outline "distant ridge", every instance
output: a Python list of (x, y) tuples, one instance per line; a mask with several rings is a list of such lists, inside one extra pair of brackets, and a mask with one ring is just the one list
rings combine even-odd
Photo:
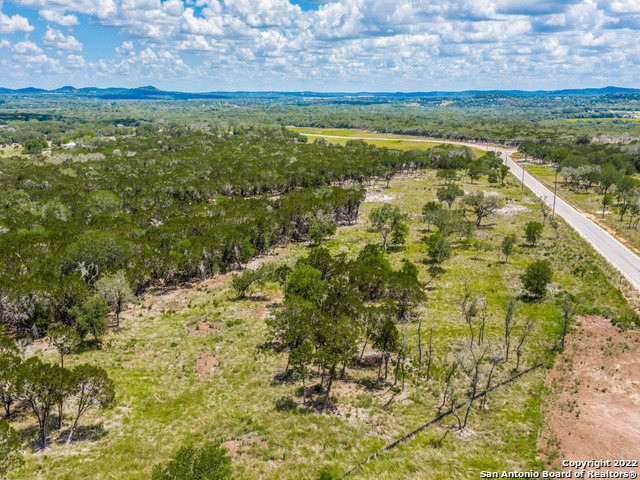
[(456, 92), (448, 91), (408, 92), (337, 92), (333, 93), (305, 91), (295, 92), (269, 91), (238, 91), (234, 92), (218, 91), (195, 93), (172, 91), (164, 91), (150, 85), (133, 88), (121, 88), (117, 87), (107, 88), (88, 87), (78, 88), (67, 86), (52, 90), (48, 90), (31, 87), (16, 89), (0, 88), (0, 95), (49, 96), (63, 96), (86, 97), (105, 99), (151, 99), (180, 99), (184, 100), (195, 99), (269, 98), (356, 98), (360, 97), (401, 98), (463, 98), (483, 96), (551, 97), (590, 97), (617, 94), (635, 94), (640, 93), (640, 89), (610, 86), (599, 88), (527, 91), (523, 90), (469, 90)]

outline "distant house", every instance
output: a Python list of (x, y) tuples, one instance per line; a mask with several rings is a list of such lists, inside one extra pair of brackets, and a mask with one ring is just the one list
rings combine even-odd
[(70, 142), (61, 144), (61, 147), (67, 149), (71, 148), (75, 148), (76, 147), (76, 143), (74, 141), (70, 141)]

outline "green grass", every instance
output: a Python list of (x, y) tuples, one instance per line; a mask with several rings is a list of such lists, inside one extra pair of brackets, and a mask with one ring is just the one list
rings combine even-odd
[[(350, 129), (336, 129), (304, 127), (287, 127), (293, 131), (305, 135), (311, 135), (310, 140), (321, 137), (331, 143), (343, 145), (350, 139), (365, 139), (366, 143), (382, 148), (402, 150), (412, 150), (416, 149), (423, 150), (429, 149), (447, 143), (436, 139), (431, 139), (424, 137), (393, 134), (376, 133)], [(471, 148), (479, 156), (483, 155), (485, 152), (479, 149)], [(331, 138), (333, 137), (350, 137), (348, 138)]]
[(575, 118), (567, 119), (570, 123), (585, 122), (600, 122), (604, 121), (608, 122), (615, 121), (632, 122), (636, 122), (640, 121), (640, 119), (636, 118), (628, 118), (606, 117), (600, 117), (596, 118)]
[[(457, 304), (463, 293), (465, 278), (472, 292), (488, 298), (490, 315), (486, 334), (496, 343), (501, 337), (502, 302), (510, 295), (520, 295), (519, 275), (533, 258), (549, 258), (556, 273), (548, 300), (522, 303), (519, 319), (535, 314), (541, 321), (526, 350), (525, 365), (543, 360), (551, 361), (560, 330), (558, 298), (562, 291), (571, 291), (582, 298), (581, 310), (597, 313), (618, 312), (629, 308), (619, 291), (612, 287), (600, 267), (595, 266), (587, 278), (573, 273), (576, 265), (593, 263), (609, 269), (574, 232), (562, 224), (559, 242), (549, 227), (537, 248), (518, 246), (509, 263), (502, 263), (497, 250), (481, 254), (478, 260), (459, 244), (452, 259), (445, 263), (446, 273), (428, 290), (427, 317), (422, 325), (426, 336), (432, 313), (436, 314), (433, 373), (436, 380), (429, 382), (409, 370), (406, 393), (395, 396), (388, 388), (368, 389), (365, 384), (375, 380), (376, 367), (348, 369), (348, 380), (335, 382), (336, 413), (323, 414), (275, 408), (279, 399), (294, 399), (297, 385), (272, 383), (273, 377), (284, 369), (286, 358), (261, 354), (257, 348), (268, 336), (263, 314), (265, 305), (281, 299), (282, 293), (277, 284), (270, 284), (247, 300), (232, 301), (228, 283), (215, 283), (177, 298), (149, 299), (143, 303), (155, 305), (149, 310), (138, 307), (122, 321), (122, 329), (107, 336), (103, 349), (70, 356), (64, 364), (95, 363), (107, 369), (117, 387), (117, 406), (109, 412), (88, 414), (82, 426), (96, 426), (93, 436), (81, 435), (69, 449), (56, 443), (45, 453), (26, 452), (26, 466), (12, 478), (31, 479), (148, 479), (153, 464), (166, 461), (183, 443), (215, 438), (234, 442), (233, 467), (240, 479), (311, 479), (322, 466), (331, 465), (344, 472), (386, 444), (433, 418), (441, 398), (443, 370), (452, 344), (467, 342), (467, 325), (462, 321)], [(361, 469), (353, 479), (465, 479), (478, 478), (481, 470), (542, 469), (536, 450), (537, 433), (544, 420), (541, 411), (544, 371), (539, 370), (490, 395), (488, 411), (473, 410), (467, 435), (451, 433), (437, 446), (451, 419), (384, 454)], [(428, 233), (418, 217), (423, 203), (433, 198), (437, 186), (433, 171), (420, 176), (395, 178), (390, 187), (373, 193), (390, 196), (392, 202), (411, 215), (407, 248), (389, 253), (390, 262), (397, 268), (405, 257), (420, 266), (422, 279), (427, 279), (423, 236)], [(515, 215), (494, 217), (476, 235), (496, 247), (506, 233), (513, 232), (521, 236), (525, 222), (540, 219), (538, 203), (512, 179), (503, 189), (485, 183), (463, 184), (464, 190), (495, 190), (511, 205), (527, 208)], [(380, 243), (379, 235), (366, 227), (367, 213), (380, 203), (364, 202), (357, 226), (341, 227), (327, 245), (332, 251), (354, 255), (367, 243)], [(220, 364), (212, 375), (201, 379), (196, 366), (203, 354), (216, 357)], [(309, 247), (296, 245), (275, 261), (290, 263), (307, 252)], [(33, 439), (33, 419), (29, 416), (14, 425), (27, 441)], [(414, 324), (405, 325), (412, 360), (416, 358), (417, 331)], [(216, 329), (187, 330), (187, 326), (212, 321)], [(39, 350), (40, 355), (56, 362), (54, 352)], [(502, 378), (511, 375), (506, 367), (499, 372)]]

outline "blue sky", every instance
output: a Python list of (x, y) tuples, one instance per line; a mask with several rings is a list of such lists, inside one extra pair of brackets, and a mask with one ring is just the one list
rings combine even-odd
[(480, 89), (548, 89), (594, 87), (613, 85), (640, 88), (640, 0), (337, 0), (331, 1), (241, 0), (0, 0), (0, 86), (56, 88), (63, 86), (136, 86), (152, 84), (159, 88), (186, 91), (243, 90), (412, 91)]

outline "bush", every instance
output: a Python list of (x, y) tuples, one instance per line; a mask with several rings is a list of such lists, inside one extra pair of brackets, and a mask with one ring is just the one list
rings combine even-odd
[(544, 297), (547, 292), (547, 286), (551, 281), (553, 274), (549, 261), (545, 260), (537, 260), (529, 264), (521, 278), (524, 288), (530, 292), (533, 296), (540, 297)]
[(532, 245), (535, 246), (542, 236), (543, 230), (543, 226), (540, 222), (530, 221), (525, 226), (525, 237), (527, 242)]
[(0, 419), (0, 478), (4, 478), (10, 471), (21, 466), (23, 462), (23, 458), (21, 454), (21, 444), (19, 436), (13, 428), (11, 428), (6, 420)]
[(220, 442), (211, 442), (198, 449), (191, 445), (180, 448), (173, 459), (169, 463), (165, 468), (160, 465), (156, 465), (153, 470), (152, 476), (152, 480), (223, 480), (232, 478), (231, 464), (231, 460), (227, 453), (226, 449), (222, 448)]
[(105, 299), (100, 295), (93, 295), (86, 300), (79, 309), (75, 309), (75, 329), (83, 340), (89, 334), (93, 335), (98, 342), (107, 330), (107, 323), (106, 316), (111, 310)]
[(452, 247), (451, 242), (439, 232), (437, 232), (427, 237), (425, 241), (429, 250), (429, 257), (431, 262), (435, 264), (441, 263), (449, 259), (451, 255)]
[(254, 270), (246, 270), (239, 274), (233, 274), (231, 284), (232, 288), (236, 294), (237, 299), (244, 298), (249, 290), (253, 285), (255, 283), (260, 280), (260, 276), (258, 272)]

